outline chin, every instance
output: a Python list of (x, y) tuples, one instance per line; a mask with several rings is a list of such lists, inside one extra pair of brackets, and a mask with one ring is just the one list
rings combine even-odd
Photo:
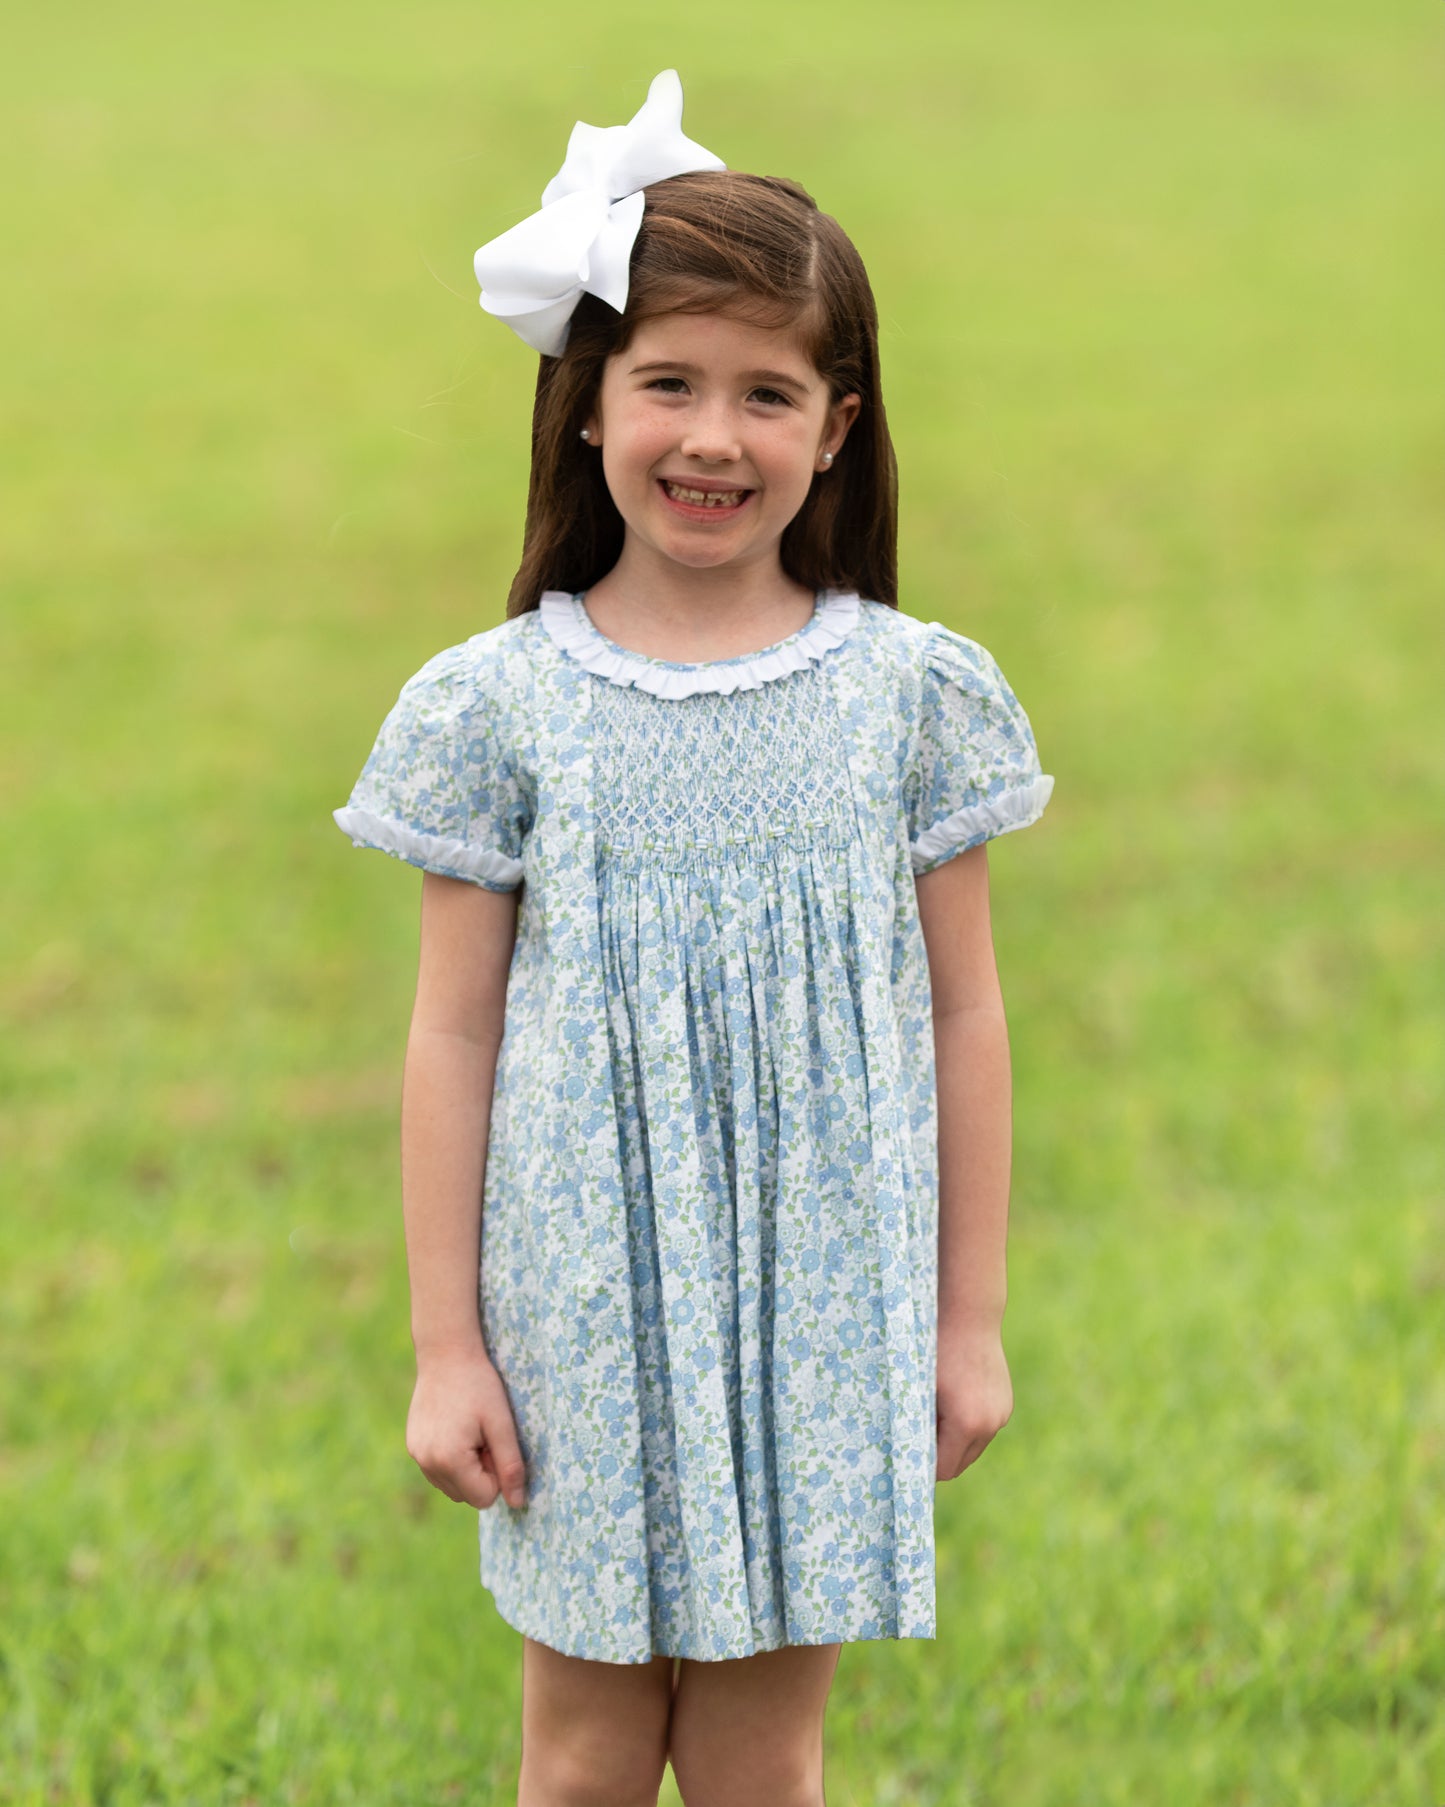
[(680, 536), (674, 541), (664, 536), (658, 536), (645, 542), (658, 554), (672, 563), (691, 569), (705, 570), (735, 562), (748, 552), (749, 548), (738, 546), (711, 546)]
[(725, 567), (739, 562), (735, 557), (728, 555), (719, 555), (712, 557), (701, 555), (688, 556), (684, 554), (670, 553), (666, 555), (671, 563), (687, 569), (702, 571)]

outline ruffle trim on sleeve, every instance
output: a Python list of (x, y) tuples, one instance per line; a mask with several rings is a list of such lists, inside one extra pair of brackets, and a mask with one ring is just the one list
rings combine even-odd
[(596, 676), (673, 700), (702, 692), (728, 693), (753, 688), (806, 667), (849, 636), (859, 617), (860, 599), (856, 592), (820, 591), (812, 618), (802, 629), (771, 647), (737, 658), (695, 663), (664, 661), (623, 648), (603, 636), (592, 622), (580, 597), (559, 591), (545, 591), (538, 603), (543, 625), (555, 645)]
[(944, 855), (982, 841), (1029, 826), (1041, 817), (1052, 793), (1055, 779), (1047, 773), (1039, 775), (993, 799), (960, 809), (928, 829), (912, 843), (910, 853), (915, 873), (929, 868)]
[(331, 812), (339, 828), (349, 836), (354, 846), (376, 849), (413, 865), (447, 876), (462, 878), (494, 890), (513, 890), (523, 881), (523, 863), (496, 850), (478, 848), (447, 838), (421, 833), (363, 809), (347, 805)]

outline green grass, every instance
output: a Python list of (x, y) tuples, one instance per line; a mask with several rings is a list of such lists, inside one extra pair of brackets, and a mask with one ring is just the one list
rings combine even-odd
[(471, 250), (534, 205), (574, 118), (624, 119), (661, 66), (682, 70), (691, 132), (735, 165), (796, 175), (851, 229), (874, 275), (903, 488), (903, 607), (988, 644), (1029, 706), (1058, 794), (1044, 824), (994, 851), (996, 933), (1016, 1046), (1017, 1162), (1006, 1333), (1017, 1411), (981, 1463), (938, 1494), (939, 1639), (845, 1651), (827, 1720), (829, 1802), (977, 1807), (1437, 1807), (1445, 1797), (1445, 1388), (1438, 1351), (1445, 1298), (1441, 398), (1435, 15), (1420, 5), (957, 4), (738, 6), (692, 18), (652, 8), (286, 7), (36, 8), (7, 36), (5, 230), (0, 782), (6, 859), (0, 898), (0, 1803), (506, 1803), (519, 1753), (520, 1646), (475, 1581), (475, 1520), (428, 1490), (401, 1447), (411, 1365), (397, 1191), (396, 1097), (414, 966), (418, 878), (351, 849), (330, 821), (401, 681), (434, 651), (498, 620), (518, 551), (533, 360), (476, 306)]

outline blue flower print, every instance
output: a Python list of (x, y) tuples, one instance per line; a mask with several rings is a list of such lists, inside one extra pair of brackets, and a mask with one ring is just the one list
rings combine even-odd
[(960, 633), (849, 593), (822, 591), (810, 624), (763, 654), (690, 665), (646, 658), (599, 636), (581, 598), (560, 593), (432, 658), (402, 688), (336, 821), (355, 844), (486, 889), (521, 891), (484, 1165), (478, 1298), (484, 1342), (505, 1385), (528, 1466), (527, 1504), (479, 1513), (479, 1573), (506, 1622), (564, 1654), (636, 1665), (658, 1653), (714, 1661), (792, 1645), (935, 1636), (937, 1117), (928, 967), (912, 880), (966, 849), (1036, 821), (1050, 796), (1027, 717), (989, 652)]

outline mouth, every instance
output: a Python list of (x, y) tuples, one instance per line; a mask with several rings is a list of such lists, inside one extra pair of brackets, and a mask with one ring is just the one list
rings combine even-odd
[(658, 480), (658, 486), (672, 508), (692, 518), (731, 516), (744, 507), (755, 492), (749, 489), (705, 484), (686, 484), (663, 478)]

